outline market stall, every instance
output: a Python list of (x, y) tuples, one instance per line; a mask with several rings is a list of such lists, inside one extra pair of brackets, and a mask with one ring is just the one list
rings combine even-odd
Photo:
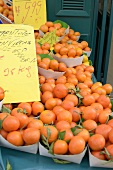
[[(94, 74), (94, 67), (90, 58), (92, 51), (92, 49), (87, 41), (81, 39), (81, 33), (72, 29), (70, 25), (62, 20), (48, 21), (46, 19), (46, 14), (45, 1), (41, 2), (37, 2), (32, 0), (30, 2), (20, 1), (23, 5), (21, 6), (19, 1), (14, 1), (9, 4), (1, 0), (1, 14), (0, 16), (3, 23), (0, 26), (0, 54), (0, 138), (0, 170), (15, 170), (56, 169), (90, 169), (113, 168), (113, 161), (113, 102), (109, 95), (112, 91), (112, 86), (109, 84), (103, 84), (100, 82), (96, 82)], [(28, 12), (24, 17), (21, 11), (28, 10)], [(5, 25), (6, 22), (10, 24)], [(40, 21), (39, 23), (37, 17)]]

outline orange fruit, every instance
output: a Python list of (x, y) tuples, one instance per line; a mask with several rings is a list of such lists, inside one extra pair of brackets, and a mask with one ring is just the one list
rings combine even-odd
[(74, 108), (74, 102), (70, 100), (64, 99), (61, 105), (65, 110), (70, 110), (73, 106)]
[(61, 62), (59, 64), (58, 71), (61, 72), (65, 72), (67, 69), (67, 67), (65, 63)]
[(92, 93), (92, 94), (95, 99), (95, 103), (100, 95), (97, 93)]
[(56, 106), (60, 106), (62, 104), (62, 100), (58, 98), (54, 98), (56, 101)]
[(64, 84), (58, 84), (54, 87), (53, 92), (55, 96), (56, 97), (61, 99), (62, 98), (66, 97), (67, 93), (68, 95), (68, 90)]
[(90, 94), (87, 95), (86, 94), (82, 100), (83, 105), (85, 106), (89, 106), (93, 103), (95, 102), (95, 98)]
[(110, 98), (105, 95), (100, 95), (97, 100), (97, 102), (101, 104), (104, 108), (107, 108), (109, 106), (110, 102)]
[(94, 151), (102, 150), (105, 146), (105, 138), (100, 134), (95, 134), (89, 138), (88, 143), (89, 147)]
[[(43, 126), (40, 132), (42, 136), (43, 134), (47, 139), (48, 137), (48, 142), (51, 143), (56, 141), (58, 137), (58, 131), (54, 126), (50, 125), (46, 126)], [(48, 131), (50, 131), (50, 135), (48, 135)]]
[(39, 115), (43, 110), (44, 112), (44, 106), (41, 102), (37, 101), (35, 101), (34, 103), (33, 101), (32, 108), (32, 114), (35, 116)]
[(19, 130), (17, 129), (20, 127), (20, 123), (18, 119), (19, 118), (17, 118), (14, 116), (9, 116), (5, 118), (2, 124), (3, 129), (8, 132)]
[(28, 123), (27, 128), (37, 128), (38, 130), (42, 130), (41, 129), (43, 126), (43, 122), (41, 120), (37, 119), (34, 119), (32, 120)]
[(89, 131), (93, 131), (91, 132), (95, 131), (96, 127), (97, 129), (97, 123), (93, 120), (90, 119), (86, 120), (82, 123), (83, 127)]
[(54, 26), (53, 22), (49, 21), (48, 21), (44, 24), (47, 25), (49, 27), (53, 27)]
[(111, 85), (110, 84), (106, 84), (102, 86), (103, 90), (104, 88), (106, 92), (106, 94), (110, 94), (112, 91), (113, 90)]
[(89, 134), (88, 130), (84, 129), (79, 129), (82, 130), (76, 135), (78, 136), (80, 136), (86, 141), (84, 142), (88, 142), (89, 138), (90, 138), (90, 134)]
[(72, 121), (74, 122), (78, 122), (80, 120), (81, 116), (80, 113), (81, 115), (81, 110), (80, 109), (76, 107), (72, 107), (69, 111), (71, 112), (72, 116)]
[(48, 83), (55, 83), (55, 79), (51, 78), (47, 78), (45, 82)]
[(92, 106), (88, 106), (84, 108), (82, 112), (83, 114), (82, 113), (82, 118), (84, 118), (85, 120), (92, 119), (90, 120), (95, 120), (97, 115), (97, 114), (95, 110)]
[(68, 83), (72, 83), (76, 86), (78, 83), (78, 79), (75, 77), (68, 77), (67, 80)]
[(40, 138), (40, 131), (36, 128), (28, 128), (24, 130), (23, 133), (23, 140), (24, 140), (26, 144), (31, 145), (36, 143), (39, 142)]
[(113, 144), (110, 145), (106, 147), (106, 148), (108, 152), (110, 155), (109, 157), (106, 153), (105, 156), (109, 161), (112, 156), (113, 158)]
[(24, 109), (26, 112), (27, 116), (31, 115), (32, 109), (31, 105), (29, 103), (25, 102), (22, 102), (16, 107)]
[(109, 120), (107, 124), (113, 128), (113, 119), (112, 119), (110, 120)]
[(101, 87), (97, 87), (94, 91), (94, 93), (98, 93), (100, 95), (106, 95), (106, 90)]
[(48, 32), (48, 26), (46, 25), (41, 25), (39, 29), (43, 32), (45, 33)]
[(70, 123), (72, 122), (72, 114), (67, 110), (62, 110), (62, 112), (61, 110), (57, 116), (57, 121), (65, 120), (66, 121)]
[(62, 120), (56, 123), (56, 128), (59, 130), (57, 131), (65, 130), (71, 128), (70, 123), (64, 120)]
[(52, 98), (49, 98), (45, 103), (45, 108), (49, 110), (52, 110), (57, 104), (56, 99)]
[(77, 52), (76, 51), (74, 48), (70, 48), (68, 52), (68, 56), (74, 58), (75, 57)]
[(44, 50), (50, 50), (50, 44), (49, 43), (45, 43), (43, 44), (42, 44), (41, 48)]
[(72, 154), (79, 154), (84, 151), (85, 147), (85, 140), (80, 136), (75, 136), (70, 140), (69, 145), (69, 152)]
[(62, 155), (67, 153), (68, 151), (68, 143), (67, 145), (66, 141), (62, 140), (58, 140), (56, 141), (55, 142), (53, 147), (53, 151), (55, 155), (56, 154)]
[(64, 76), (60, 76), (60, 78), (59, 76), (55, 82), (55, 84), (65, 84), (66, 82), (66, 77)]
[(112, 144), (113, 142), (113, 128), (108, 132), (109, 134), (108, 133), (109, 139), (109, 140)]
[(9, 132), (7, 136), (7, 141), (12, 144), (16, 146), (22, 146), (24, 143), (21, 133), (18, 131), (12, 131), (14, 132)]
[(52, 111), (56, 114), (54, 115), (58, 115), (59, 113), (60, 112), (65, 109), (61, 106), (58, 106), (58, 105), (54, 107)]
[(72, 94), (68, 94), (65, 98), (65, 100), (68, 100), (73, 102), (75, 107), (76, 106), (78, 105), (78, 97), (77, 96)]
[(106, 109), (102, 110), (99, 114), (98, 119), (98, 121), (102, 124), (106, 123), (110, 114), (110, 112), (105, 110)]
[(56, 117), (55, 113), (50, 110), (43, 110), (45, 111), (41, 112), (40, 116), (40, 120), (45, 124), (50, 124), (55, 122)]
[(59, 64), (57, 60), (50, 60), (50, 63), (49, 68), (55, 71), (58, 71)]
[(7, 139), (8, 132), (7, 132), (3, 129), (0, 130), (0, 134), (3, 138)]
[(46, 80), (44, 76), (39, 76), (39, 82), (40, 84), (44, 84)]
[(29, 121), (29, 120), (28, 116), (22, 113), (18, 113), (14, 115), (17, 119), (18, 117), (18, 119), (20, 123), (19, 129), (20, 128), (25, 128), (27, 125)]
[(109, 134), (112, 128), (108, 125), (106, 124), (102, 124), (98, 125), (95, 131), (96, 134), (101, 134), (105, 139), (107, 141), (109, 137)]
[(44, 105), (45, 103), (49, 98), (53, 98), (53, 93), (49, 91), (45, 91), (42, 95), (41, 97), (41, 101)]
[(101, 160), (106, 160), (106, 158), (104, 154), (101, 154), (101, 150), (99, 151), (92, 151), (91, 154), (95, 157)]

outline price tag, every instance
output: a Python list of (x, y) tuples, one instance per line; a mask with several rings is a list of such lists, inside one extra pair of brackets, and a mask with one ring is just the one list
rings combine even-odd
[(5, 24), (1, 24), (0, 27), (0, 86), (6, 91), (5, 94), (4, 103), (17, 103), (22, 102), (39, 101), (40, 99), (39, 83), (38, 76), (37, 64), (36, 53), (35, 43), (34, 34), (34, 30), (32, 26), (23, 25), (9, 24), (3, 25)]
[(35, 30), (38, 30), (40, 26), (41, 25), (45, 23), (46, 21), (46, 0), (13, 0), (13, 4), (14, 18), (14, 23), (17, 24), (24, 24), (33, 26)]

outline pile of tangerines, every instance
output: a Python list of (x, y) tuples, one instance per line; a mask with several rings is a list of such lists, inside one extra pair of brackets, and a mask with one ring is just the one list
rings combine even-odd
[[(47, 79), (43, 76), (39, 75), (40, 89), (40, 93), (41, 101), (27, 102), (15, 104), (4, 104), (5, 107), (9, 108), (10, 113), (4, 112), (0, 113), (0, 119), (2, 123), (0, 134), (9, 142), (16, 146), (21, 146), (30, 145), (36, 143), (40, 141), (45, 147), (53, 146), (52, 150), (54, 154), (78, 154), (84, 151), (87, 142), (89, 146), (92, 154), (100, 159), (107, 160), (111, 159), (113, 156), (113, 122), (112, 113), (110, 99), (108, 95), (112, 92), (112, 86), (109, 84), (102, 85), (102, 83), (100, 82), (93, 83), (92, 78), (92, 74), (94, 71), (94, 66), (86, 66), (83, 64), (72, 68), (67, 68), (65, 74), (57, 79), (49, 78)], [(0, 95), (5, 93), (0, 87)], [(4, 98), (3, 95), (0, 99)], [(46, 142), (47, 146), (45, 146)]]
[[(67, 154), (71, 155), (78, 154), (83, 152), (87, 144), (89, 145), (92, 154), (96, 157), (102, 160), (109, 160), (113, 159), (113, 125), (112, 106), (109, 95), (112, 91), (112, 87), (109, 83), (104, 85), (100, 82), (93, 82), (92, 77), (94, 70), (94, 66), (88, 66), (84, 64), (74, 67), (68, 68), (64, 63), (60, 63), (56, 60), (50, 60), (50, 58), (41, 58), (40, 54), (49, 54), (50, 50), (50, 44), (46, 43), (40, 44), (36, 42), (37, 65), (47, 70), (58, 71), (65, 71), (64, 75), (57, 78), (58, 79), (50, 78), (46, 78), (39, 74), (40, 92), (40, 101), (24, 102), (13, 104), (4, 104), (1, 111), (0, 116), (0, 135), (4, 138), (10, 143), (16, 146), (20, 146), (31, 145), (39, 142), (45, 147), (49, 150), (51, 149), (52, 153), (57, 154), (63, 155)], [(78, 42), (72, 37), (80, 35), (69, 29), (69, 33), (63, 38), (61, 42), (54, 44), (54, 52), (58, 57), (65, 58), (74, 58), (79, 57), (86, 51), (92, 50), (88, 47), (88, 43), (86, 41)], [(60, 24), (55, 25), (53, 22), (48, 22), (39, 28), (45, 33), (54, 29), (57, 29), (58, 31), (63, 30)], [(0, 86), (0, 101), (3, 100), (5, 93), (4, 89)], [(35, 32), (35, 38), (37, 39), (40, 37), (38, 32)]]
[(6, 17), (13, 22), (14, 21), (13, 8), (12, 6), (7, 6), (4, 2), (3, 0), (0, 0), (0, 13), (4, 16)]

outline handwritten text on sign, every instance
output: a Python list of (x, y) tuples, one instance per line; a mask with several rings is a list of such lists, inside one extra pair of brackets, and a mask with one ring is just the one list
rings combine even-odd
[(13, 4), (14, 16), (14, 22), (17, 24), (25, 24), (33, 26), (35, 30), (39, 29), (40, 25), (44, 24), (46, 21), (46, 0), (13, 0)]
[(0, 86), (3, 87), (6, 92), (4, 102), (7, 103), (14, 103), (32, 101), (36, 101), (40, 100), (39, 84), (38, 79), (37, 63), (36, 58), (36, 53), (34, 35), (34, 31), (32, 27), (31, 26), (21, 25), (15, 25), (17, 24), (12, 25), (8, 24), (4, 26), (1, 23), (0, 28)]

